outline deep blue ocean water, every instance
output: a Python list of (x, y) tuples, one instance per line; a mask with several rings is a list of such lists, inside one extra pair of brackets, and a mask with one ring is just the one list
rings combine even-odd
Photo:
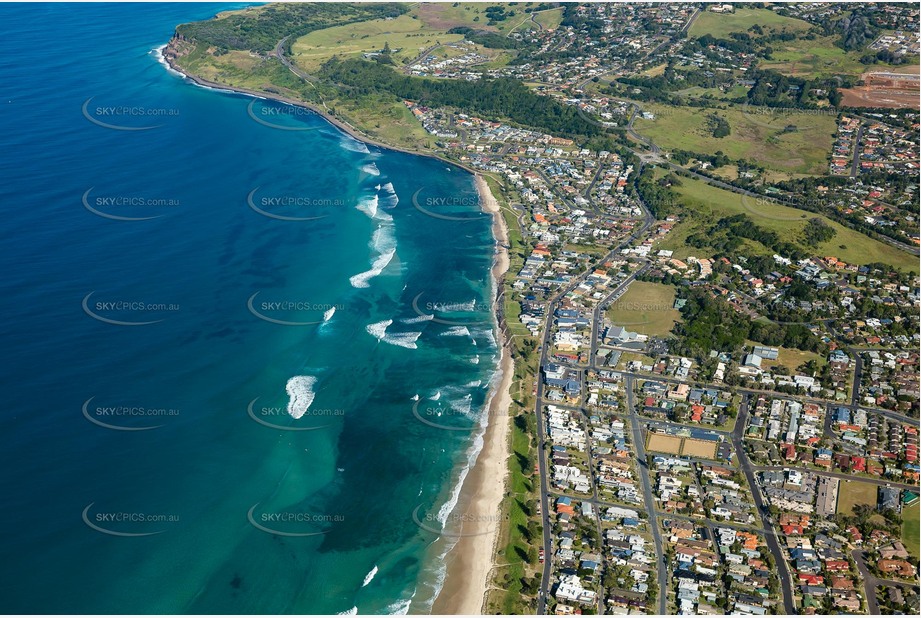
[[(201, 88), (166, 70), (155, 54), (180, 22), (202, 19), (234, 5), (0, 5), (0, 253), (4, 403), (0, 419), (0, 493), (4, 501), (0, 547), (0, 609), (5, 613), (251, 613), (424, 612), (437, 588), (442, 554), (450, 544), (426, 527), (438, 527), (477, 441), (478, 421), (497, 367), (488, 275), (494, 250), (487, 217), (479, 215), (472, 176), (434, 160), (363, 146), (316, 117), (280, 105)], [(430, 217), (412, 204), (416, 203), (469, 221)]]

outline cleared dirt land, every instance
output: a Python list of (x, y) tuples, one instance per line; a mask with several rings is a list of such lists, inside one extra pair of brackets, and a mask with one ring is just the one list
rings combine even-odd
[(875, 70), (864, 73), (861, 77), (865, 85), (847, 89), (839, 90), (844, 95), (843, 105), (855, 107), (917, 108), (921, 89), (921, 78), (919, 78), (919, 65), (914, 65), (893, 70)]

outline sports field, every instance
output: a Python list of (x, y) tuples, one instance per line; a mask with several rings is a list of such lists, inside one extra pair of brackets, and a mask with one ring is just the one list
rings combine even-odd
[(699, 440), (685, 437), (681, 454), (685, 456), (694, 457), (705, 459), (713, 459), (717, 444), (716, 442), (704, 440)]
[(673, 286), (650, 282), (634, 281), (623, 295), (608, 308), (607, 317), (616, 324), (629, 330), (649, 335), (662, 336), (668, 335), (676, 322), (680, 319), (680, 312), (673, 309), (675, 290)]
[(650, 433), (647, 442), (646, 448), (651, 451), (676, 455), (679, 455), (681, 451), (682, 438), (677, 436), (672, 436), (656, 433)]

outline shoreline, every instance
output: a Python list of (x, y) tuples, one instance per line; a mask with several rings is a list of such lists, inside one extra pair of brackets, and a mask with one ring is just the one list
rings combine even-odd
[[(170, 52), (174, 38), (160, 49), (162, 61), (169, 70), (201, 87), (227, 93), (274, 101), (310, 110), (347, 135), (363, 143), (387, 150), (433, 158), (472, 174), (483, 211), (493, 215), (492, 232), (495, 244), (495, 254), (491, 272), (494, 285), (492, 303), (496, 320), (495, 329), (496, 344), (500, 351), (499, 370), (502, 376), (489, 400), (482, 448), (461, 487), (454, 511), (464, 510), (469, 514), (484, 516), (501, 513), (508, 476), (507, 462), (511, 451), (508, 440), (510, 435), (509, 412), (511, 404), (510, 390), (515, 368), (503, 331), (497, 299), (504, 297), (503, 280), (510, 263), (508, 252), (508, 230), (497, 201), (484, 178), (478, 171), (430, 151), (415, 150), (383, 143), (365, 134), (345, 121), (312, 104), (278, 94), (213, 82), (188, 73), (175, 63), (176, 54)], [(491, 573), (496, 563), (496, 546), (501, 523), (488, 534), (474, 532), (469, 536), (461, 536), (445, 556), (445, 578), (432, 603), (431, 614), (482, 614)]]
[[(496, 293), (493, 299), (493, 309), (497, 319), (496, 340), (501, 352), (499, 367), (502, 377), (487, 409), (488, 421), (483, 439), (483, 447), (463, 484), (455, 511), (463, 507), (463, 514), (483, 517), (492, 514), (502, 514), (502, 504), (506, 490), (508, 471), (511, 396), (510, 388), (514, 375), (514, 364), (501, 327), (496, 299), (500, 296), (504, 277), (509, 265), (507, 229), (498, 204), (481, 174), (475, 174), (475, 182), (484, 212), (490, 212), (494, 218), (492, 227), (496, 250), (492, 273)], [(483, 613), (491, 573), (496, 563), (496, 548), (501, 522), (489, 534), (482, 534), (475, 531), (469, 536), (461, 536), (445, 557), (446, 574), (443, 585), (433, 603), (431, 613), (436, 614), (476, 615)]]
[(231, 94), (243, 95), (282, 103), (309, 110), (325, 120), (351, 137), (364, 143), (380, 148), (412, 155), (430, 157), (459, 168), (477, 177), (478, 171), (459, 162), (446, 158), (438, 153), (426, 150), (417, 150), (385, 143), (378, 140), (366, 134), (346, 121), (330, 114), (316, 105), (280, 94), (224, 84), (210, 81), (187, 72), (175, 62), (177, 55), (171, 52), (171, 47), (175, 38), (171, 38), (169, 42), (160, 48), (161, 57), (167, 68), (182, 77), (201, 87)]

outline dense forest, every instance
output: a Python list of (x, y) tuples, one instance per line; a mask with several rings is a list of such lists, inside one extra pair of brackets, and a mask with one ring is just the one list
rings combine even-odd
[(518, 80), (506, 78), (490, 79), (485, 78), (475, 82), (455, 80), (436, 80), (402, 75), (385, 66), (358, 59), (343, 60), (335, 58), (324, 65), (320, 75), (342, 86), (344, 90), (358, 96), (374, 93), (385, 93), (425, 105), (454, 107), (465, 112), (497, 119), (504, 119), (555, 135), (571, 137), (583, 136), (588, 137), (603, 134), (603, 129), (581, 116), (576, 108), (564, 105), (553, 99), (536, 94)]

